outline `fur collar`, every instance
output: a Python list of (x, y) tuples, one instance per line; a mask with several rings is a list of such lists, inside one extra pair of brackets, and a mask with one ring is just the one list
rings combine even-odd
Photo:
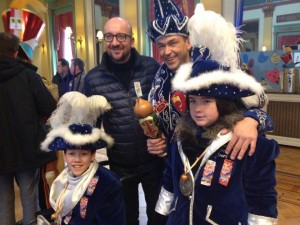
[(235, 125), (236, 123), (240, 121), (244, 118), (242, 112), (240, 113), (236, 113), (220, 117), (218, 121), (213, 125), (204, 129), (205, 128), (198, 127), (194, 121), (192, 119), (189, 113), (189, 112), (182, 116), (182, 117), (179, 121), (178, 125), (177, 126), (177, 138), (182, 142), (187, 141), (193, 144), (197, 144), (199, 137), (201, 138), (209, 139), (210, 141), (214, 140), (217, 136), (217, 135), (223, 128), (232, 129)]

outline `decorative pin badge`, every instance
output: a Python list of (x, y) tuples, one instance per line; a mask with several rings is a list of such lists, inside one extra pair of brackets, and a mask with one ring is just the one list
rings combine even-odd
[(85, 219), (86, 217), (86, 213), (88, 201), (88, 198), (86, 197), (82, 197), (80, 201), (80, 215), (82, 219)]
[(99, 178), (98, 176), (94, 176), (91, 180), (89, 184), (87, 189), (86, 194), (90, 196), (92, 195), (98, 182)]
[(231, 175), (234, 162), (232, 160), (226, 159), (225, 159), (222, 167), (220, 176), (219, 180), (219, 184), (226, 186), (228, 186), (228, 185)]
[(216, 162), (212, 160), (208, 160), (205, 165), (203, 173), (201, 180), (201, 184), (206, 186), (210, 186), (212, 182), (214, 172), (216, 164)]
[(137, 97), (142, 97), (142, 91), (140, 82), (134, 82), (134, 86)]

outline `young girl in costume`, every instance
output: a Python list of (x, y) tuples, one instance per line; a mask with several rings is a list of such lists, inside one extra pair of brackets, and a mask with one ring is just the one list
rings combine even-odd
[(125, 224), (125, 214), (120, 179), (112, 172), (100, 165), (95, 160), (95, 154), (96, 150), (104, 147), (110, 147), (113, 143), (113, 139), (103, 131), (93, 126), (98, 116), (111, 107), (103, 96), (93, 96), (88, 98), (79, 92), (69, 92), (61, 97), (57, 109), (50, 118), (51, 130), (42, 144), (42, 149), (46, 151), (54, 151), (63, 150), (64, 159), (67, 166), (54, 181), (51, 187), (50, 194), (50, 203), (52, 207), (51, 211), (38, 217), (38, 225), (45, 218), (53, 224), (66, 225), (79, 225), (83, 224), (96, 225), (111, 225), (116, 224), (120, 225)]
[(167, 225), (206, 225), (210, 224), (229, 225), (269, 225), (277, 223), (277, 193), (275, 189), (275, 159), (279, 153), (278, 144), (273, 140), (268, 140), (262, 135), (258, 135), (255, 153), (251, 156), (245, 155), (242, 160), (233, 160), (225, 153), (226, 145), (231, 138), (232, 133), (220, 136), (220, 131), (225, 128), (232, 129), (236, 123), (243, 119), (244, 104), (243, 100), (247, 98), (249, 104), (255, 99), (248, 96), (260, 96), (264, 93), (262, 86), (251, 77), (240, 70), (237, 66), (238, 39), (235, 28), (224, 20), (220, 15), (210, 11), (206, 11), (198, 4), (194, 15), (190, 20), (188, 26), (193, 47), (193, 55), (194, 63), (183, 65), (177, 72), (173, 80), (173, 89), (186, 93), (187, 97), (189, 110), (187, 114), (182, 117), (177, 127), (178, 134), (176, 143), (169, 147), (167, 167), (164, 177), (163, 185), (156, 208), (156, 212), (167, 217)]

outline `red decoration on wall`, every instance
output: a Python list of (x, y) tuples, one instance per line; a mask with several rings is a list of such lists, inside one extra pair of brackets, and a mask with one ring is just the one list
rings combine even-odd
[(288, 47), (297, 46), (300, 42), (300, 35), (284, 35), (286, 36), (282, 36), (278, 38), (277, 45), (277, 49), (279, 50), (283, 50), (283, 46)]

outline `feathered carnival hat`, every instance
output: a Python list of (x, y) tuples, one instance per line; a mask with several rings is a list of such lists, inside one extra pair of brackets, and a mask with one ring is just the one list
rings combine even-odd
[[(227, 22), (221, 15), (211, 11), (205, 11), (202, 4), (197, 4), (194, 15), (189, 19), (188, 28), (190, 42), (193, 47), (193, 63), (183, 64), (178, 70), (172, 82), (173, 89), (181, 91), (190, 94), (205, 96), (218, 97), (231, 99), (235, 99), (253, 95), (261, 96), (264, 92), (262, 86), (252, 77), (240, 70), (238, 66), (239, 58), (239, 45), (242, 40), (237, 35), (239, 31), (232, 24)], [(253, 102), (248, 104), (246, 107), (257, 106), (257, 97)]]
[(161, 38), (159, 37), (170, 35), (180, 35), (188, 37), (187, 27), (188, 17), (183, 15), (179, 8), (170, 0), (154, 0), (154, 16), (155, 20), (151, 21), (146, 32), (154, 43), (157, 39)]
[(103, 96), (98, 95), (87, 97), (79, 92), (69, 92), (63, 95), (58, 102), (58, 106), (49, 119), (49, 122), (52, 130), (48, 133), (45, 140), (40, 144), (43, 151), (51, 151), (71, 149), (81, 149), (94, 150), (106, 147), (110, 147), (113, 143), (113, 139), (102, 130), (98, 128), (93, 127), (98, 117), (106, 111), (112, 108)]

